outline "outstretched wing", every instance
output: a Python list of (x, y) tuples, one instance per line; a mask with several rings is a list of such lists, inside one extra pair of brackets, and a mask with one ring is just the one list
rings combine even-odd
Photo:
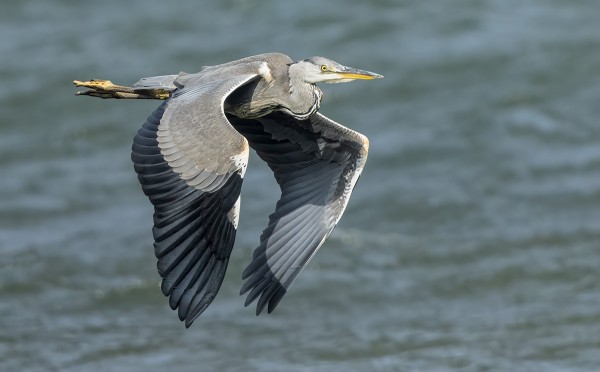
[(168, 297), (172, 309), (178, 309), (179, 318), (189, 327), (192, 323), (210, 304), (221, 286), (235, 238), (238, 218), (240, 189), (248, 158), (248, 143), (231, 125), (223, 112), (224, 99), (233, 91), (256, 77), (250, 73), (218, 79), (201, 76), (189, 80), (182, 86), (148, 118), (135, 137), (132, 149), (132, 160), (143, 190), (154, 206), (154, 225), (153, 229), (155, 254), (158, 259), (158, 271), (163, 279), (161, 290)]
[(247, 306), (260, 296), (257, 306), (257, 316), (267, 304), (269, 313), (275, 308), (294, 280), (324, 242), (339, 220), (346, 206), (353, 188), (361, 172), (367, 157), (368, 141), (366, 137), (339, 124), (318, 113), (305, 120), (298, 120), (284, 113), (277, 112), (255, 120), (245, 120), (230, 118), (233, 126), (246, 137), (251, 146), (273, 171), (282, 192), (274, 213), (270, 215), (268, 227), (263, 231), (260, 244), (254, 252), (253, 260), (243, 273), (245, 281), (240, 294), (250, 291), (246, 300)]

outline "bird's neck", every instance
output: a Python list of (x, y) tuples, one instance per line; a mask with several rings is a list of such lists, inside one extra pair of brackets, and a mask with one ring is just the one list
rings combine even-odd
[[(289, 74), (289, 101), (287, 110), (290, 114), (299, 119), (305, 119), (317, 112), (319, 108), (323, 94), (321, 90), (314, 84), (307, 83), (300, 78), (294, 76), (294, 74)], [(293, 64), (290, 68), (294, 66)]]

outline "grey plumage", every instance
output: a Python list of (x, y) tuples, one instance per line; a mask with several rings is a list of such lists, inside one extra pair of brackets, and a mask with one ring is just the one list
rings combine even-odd
[(381, 75), (350, 68), (321, 57), (295, 62), (283, 54), (269, 53), (214, 66), (204, 67), (199, 73), (158, 76), (142, 79), (131, 88), (96, 82), (78, 83), (93, 89), (82, 94), (104, 98), (156, 98), (167, 92), (168, 98), (147, 120), (134, 138), (132, 160), (143, 190), (155, 207), (153, 232), (159, 273), (163, 279), (161, 289), (187, 327), (210, 305), (221, 285), (235, 238), (240, 206), (239, 197), (250, 146), (272, 170), (282, 193), (254, 252), (252, 261), (243, 272), (242, 294), (247, 293), (246, 306), (258, 299), (257, 315), (266, 307), (270, 314), (301, 271), (328, 237), (339, 220), (367, 158), (368, 142), (366, 137), (335, 122), (318, 113), (322, 95), (315, 83), (377, 78)]

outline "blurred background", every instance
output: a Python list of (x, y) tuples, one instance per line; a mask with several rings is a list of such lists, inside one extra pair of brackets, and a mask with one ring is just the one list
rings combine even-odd
[[(597, 1), (534, 0), (376, 1), (300, 1), (252, 0), (149, 2), (51, 1), (25, 0), (0, 3), (0, 366), (0, 370), (121, 371), (178, 370), (342, 371), (445, 370), (584, 371), (600, 366), (600, 12)], [(269, 51), (284, 52), (296, 60), (318, 55), (385, 75), (383, 80), (324, 86), (323, 113), (371, 138), (369, 160), (340, 224), (273, 314), (257, 317), (238, 294), (242, 268), (248, 263), (279, 193), (270, 171), (253, 153), (242, 192), (242, 213), (236, 245), (222, 290), (210, 308), (186, 331), (160, 292), (152, 246), (152, 208), (138, 184), (129, 156), (132, 137), (158, 101), (108, 101), (74, 96), (73, 79), (101, 78), (128, 85), (145, 76), (197, 71), (202, 67)]]

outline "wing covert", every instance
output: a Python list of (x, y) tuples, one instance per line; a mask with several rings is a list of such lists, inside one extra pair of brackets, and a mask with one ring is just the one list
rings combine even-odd
[(201, 190), (209, 192), (219, 189), (226, 183), (231, 174), (246, 167), (248, 154), (248, 143), (231, 125), (225, 115), (223, 107), (225, 99), (237, 88), (257, 77), (255, 74), (241, 74), (215, 79), (211, 74), (200, 74), (192, 78), (186, 75), (186, 85), (175, 91), (166, 104), (157, 133), (158, 144), (165, 159), (171, 167), (189, 185)]

